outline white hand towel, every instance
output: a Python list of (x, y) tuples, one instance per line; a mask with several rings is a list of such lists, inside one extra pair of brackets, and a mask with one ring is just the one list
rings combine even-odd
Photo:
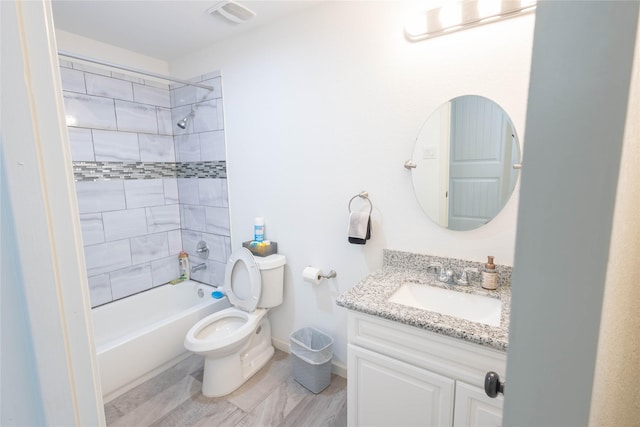
[(369, 214), (366, 212), (361, 212), (355, 211), (350, 213), (349, 222), (348, 237), (352, 238), (361, 239), (365, 239), (368, 237), (367, 235), (369, 220)]

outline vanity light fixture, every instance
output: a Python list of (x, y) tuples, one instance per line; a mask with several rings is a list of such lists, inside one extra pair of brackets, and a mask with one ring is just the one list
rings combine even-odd
[(535, 11), (536, 0), (462, 0), (454, 2), (447, 1), (442, 7), (434, 8), (413, 13), (409, 16), (405, 26), (405, 35), (411, 41), (418, 41), (447, 34), (469, 28), (490, 23), (495, 21), (514, 17)]

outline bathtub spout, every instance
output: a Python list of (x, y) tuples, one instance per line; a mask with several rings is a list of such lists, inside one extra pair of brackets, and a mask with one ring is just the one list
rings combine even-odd
[(194, 273), (200, 270), (206, 270), (207, 268), (207, 267), (206, 263), (201, 263), (196, 265), (191, 268), (191, 273)]

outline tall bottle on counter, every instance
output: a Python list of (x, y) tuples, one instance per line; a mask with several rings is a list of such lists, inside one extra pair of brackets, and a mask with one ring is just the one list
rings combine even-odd
[(493, 290), (497, 289), (497, 276), (496, 267), (494, 263), (494, 256), (488, 256), (488, 260), (482, 273), (482, 287), (489, 290)]

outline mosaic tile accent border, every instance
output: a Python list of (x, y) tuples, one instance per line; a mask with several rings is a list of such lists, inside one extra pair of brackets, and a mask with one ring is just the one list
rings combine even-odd
[(73, 165), (74, 178), (75, 182), (86, 181), (109, 180), (129, 180), (171, 178), (226, 178), (226, 161), (214, 161), (180, 162), (176, 163), (168, 162), (103, 162), (75, 161)]
[(177, 163), (177, 178), (226, 178), (226, 161), (200, 161), (196, 162), (185, 162)]

